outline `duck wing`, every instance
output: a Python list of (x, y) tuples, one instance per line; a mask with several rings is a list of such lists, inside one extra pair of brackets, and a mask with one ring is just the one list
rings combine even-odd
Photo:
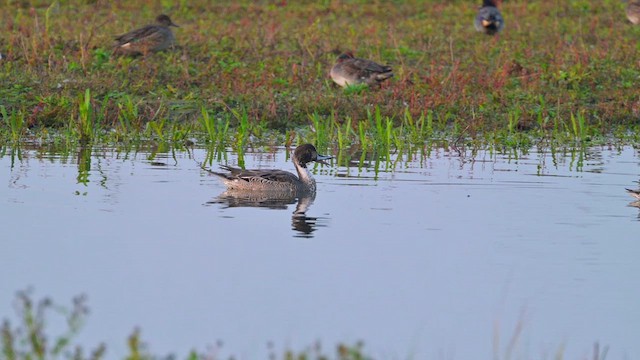
[(128, 43), (135, 42), (145, 39), (156, 37), (161, 33), (162, 27), (157, 25), (148, 25), (146, 26), (115, 37), (115, 38), (118, 43), (118, 47)]
[(355, 58), (350, 61), (345, 61), (345, 66), (349, 68), (355, 72), (358, 72), (366, 75), (370, 75), (373, 73), (386, 73), (392, 71), (391, 66), (382, 65), (367, 59)]
[(640, 200), (640, 190), (626, 189), (626, 190), (629, 194), (630, 195), (635, 198), (639, 200)]
[[(295, 175), (289, 172), (281, 170), (258, 170), (244, 169), (221, 165), (221, 168), (230, 172), (230, 174), (224, 174), (226, 179), (232, 179), (243, 180), (248, 182), (271, 183), (294, 183), (299, 180)], [(218, 175), (220, 173), (214, 173)]]

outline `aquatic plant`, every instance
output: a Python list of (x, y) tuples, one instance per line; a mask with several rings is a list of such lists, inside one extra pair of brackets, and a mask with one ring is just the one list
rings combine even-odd
[[(15, 326), (9, 320), (5, 319), (0, 327), (0, 359), (8, 360), (56, 359), (61, 358), (77, 360), (96, 360), (105, 359), (107, 354), (107, 346), (103, 343), (87, 351), (81, 344), (75, 342), (85, 322), (89, 311), (86, 296), (78, 296), (73, 299), (70, 309), (55, 303), (49, 299), (34, 300), (33, 290), (18, 291), (15, 303), (18, 315), (18, 322)], [(272, 349), (271, 359), (295, 360), (312, 359), (361, 360), (372, 359), (363, 352), (364, 345), (361, 341), (354, 345), (338, 344), (335, 348), (335, 352), (327, 354), (318, 343), (301, 351), (287, 350), (280, 352)], [(151, 353), (142, 338), (142, 331), (136, 328), (127, 338), (126, 342), (128, 352), (124, 358), (128, 360), (149, 360), (159, 358)], [(51, 335), (52, 330), (46, 326), (52, 321), (52, 317), (62, 317), (67, 327), (60, 335)], [(186, 358), (191, 360), (218, 359), (216, 353), (200, 352), (194, 350), (189, 353)], [(172, 355), (166, 358), (176, 358)]]
[(583, 113), (578, 113), (576, 116), (572, 113), (570, 117), (573, 134), (576, 140), (583, 142), (587, 140), (587, 134), (588, 130), (584, 115)]
[(154, 135), (159, 141), (164, 142), (166, 141), (165, 136), (165, 128), (166, 122), (167, 122), (165, 118), (160, 118), (162, 119), (149, 121), (147, 124), (147, 134), (150, 135)]
[(311, 128), (315, 135), (315, 139), (314, 143), (321, 149), (327, 146), (331, 133), (330, 133), (332, 125), (331, 119), (327, 117), (323, 117), (316, 113), (308, 115), (311, 122)]
[(91, 94), (90, 89), (86, 89), (84, 93), (84, 97), (80, 97), (78, 105), (78, 115), (76, 125), (76, 130), (80, 142), (84, 144), (91, 142), (96, 135), (99, 125), (95, 120), (94, 113), (91, 101)]
[(0, 105), (0, 114), (3, 118), (6, 125), (9, 130), (10, 139), (15, 143), (22, 139), (25, 129), (25, 123), (24, 114), (21, 112), (15, 111), (8, 114), (6, 108)]
[(140, 132), (141, 128), (139, 118), (138, 104), (134, 104), (132, 97), (128, 94), (124, 94), (122, 100), (118, 102), (118, 126), (114, 127), (117, 133), (120, 137), (126, 137), (137, 132)]
[(233, 110), (232, 108), (231, 112), (237, 121), (238, 123), (236, 130), (235, 137), (235, 141), (234, 145), (236, 150), (243, 150), (248, 142), (251, 131), (251, 128), (247, 111), (244, 107), (241, 111)]
[[(106, 349), (104, 343), (93, 348), (86, 356), (82, 346), (73, 343), (75, 337), (79, 334), (88, 312), (86, 305), (86, 297), (80, 296), (73, 299), (71, 309), (60, 307), (48, 298), (34, 301), (32, 290), (19, 291), (16, 297), (16, 307), (19, 318), (19, 324), (14, 327), (10, 321), (5, 319), (0, 329), (1, 345), (0, 358), (8, 360), (37, 359), (54, 359), (62, 357), (80, 360), (85, 359), (103, 359)], [(62, 317), (67, 327), (62, 334), (52, 336), (46, 326), (54, 314)]]
[(338, 149), (346, 149), (349, 145), (350, 141), (349, 140), (353, 137), (354, 133), (351, 123), (351, 118), (347, 116), (343, 124), (335, 123), (336, 137), (337, 142), (338, 146)]

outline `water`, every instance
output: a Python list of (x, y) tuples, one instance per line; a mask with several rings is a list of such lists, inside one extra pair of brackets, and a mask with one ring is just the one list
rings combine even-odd
[[(363, 339), (366, 353), (382, 359), (425, 359), (552, 358), (561, 350), (567, 359), (590, 358), (594, 341), (610, 347), (607, 359), (639, 359), (640, 307), (639, 212), (623, 188), (637, 186), (640, 162), (632, 147), (619, 150), (592, 148), (584, 156), (533, 152), (518, 157), (480, 152), (474, 156), (439, 149), (423, 156), (392, 158), (395, 166), (383, 162), (379, 167), (318, 167), (314, 172), (319, 185), (315, 199), (241, 199), (224, 195), (224, 185), (197, 165), (206, 158), (206, 151), (166, 153), (123, 153), (110, 149), (96, 149), (61, 156), (34, 149), (1, 156), (0, 217), (3, 226), (0, 285), (0, 315), (10, 317), (15, 291), (32, 286), (38, 296), (49, 296), (65, 304), (76, 294), (87, 293), (92, 311), (78, 340), (85, 346), (106, 342), (110, 359), (126, 354), (125, 338), (138, 326), (152, 353), (185, 355), (191, 349), (205, 350), (221, 341), (220, 355), (236, 354), (241, 359), (266, 358), (270, 341), (276, 349), (303, 349), (319, 340), (327, 350), (340, 341), (351, 344)], [(282, 148), (265, 153), (248, 153), (244, 158), (246, 167), (293, 169)], [(229, 165), (237, 162), (237, 154), (227, 153)]]

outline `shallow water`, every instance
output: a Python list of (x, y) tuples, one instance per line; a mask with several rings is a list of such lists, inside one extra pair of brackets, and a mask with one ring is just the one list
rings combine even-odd
[[(222, 341), (221, 355), (235, 354), (242, 359), (266, 358), (270, 341), (276, 349), (302, 349), (320, 340), (327, 350), (338, 342), (365, 341), (365, 352), (377, 358), (485, 359), (490, 358), (552, 358), (561, 350), (567, 359), (588, 358), (595, 340), (610, 347), (607, 359), (640, 358), (640, 307), (640, 258), (639, 212), (623, 188), (637, 186), (640, 160), (632, 148), (613, 149), (591, 148), (583, 156), (533, 152), (518, 157), (482, 152), (466, 156), (440, 149), (411, 158), (392, 156), (392, 163), (359, 167), (317, 167), (314, 171), (319, 186), (315, 199), (241, 199), (224, 195), (224, 185), (197, 165), (206, 158), (206, 151), (166, 153), (123, 153), (109, 148), (61, 155), (31, 149), (1, 157), (0, 216), (3, 226), (0, 285), (0, 316), (10, 316), (15, 292), (32, 285), (39, 296), (50, 296), (62, 304), (78, 293), (87, 293), (92, 311), (79, 340), (86, 346), (106, 341), (110, 359), (125, 354), (125, 337), (138, 325), (152, 353), (185, 355), (191, 349), (203, 350)], [(245, 167), (293, 169), (282, 148), (244, 155)], [(224, 154), (231, 166), (238, 162), (236, 153)]]

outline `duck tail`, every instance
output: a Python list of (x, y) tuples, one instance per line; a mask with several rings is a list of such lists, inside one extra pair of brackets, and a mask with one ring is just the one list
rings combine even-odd
[[(231, 178), (229, 174), (218, 172), (211, 170), (205, 167), (204, 164), (200, 163), (200, 168), (210, 174), (221, 178), (224, 180), (230, 180)], [(220, 165), (220, 167), (224, 170), (230, 170), (230, 167), (229, 167), (225, 165)]]
[(626, 191), (633, 197), (640, 200), (640, 190), (637, 190), (629, 189), (627, 187)]

